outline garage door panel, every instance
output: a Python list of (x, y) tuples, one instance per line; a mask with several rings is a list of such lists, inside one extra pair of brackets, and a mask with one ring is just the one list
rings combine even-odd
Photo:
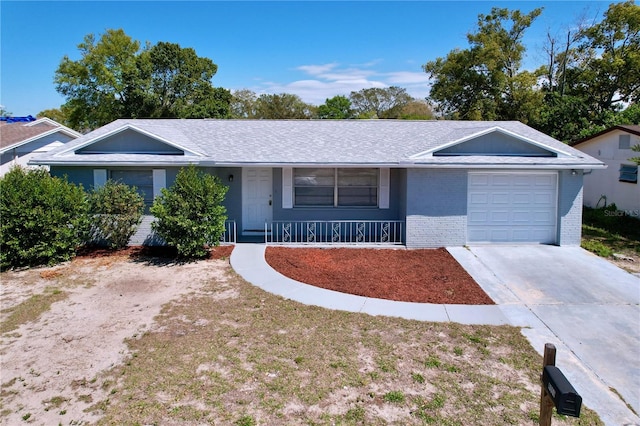
[(554, 243), (556, 238), (557, 198), (557, 173), (469, 173), (468, 198), (468, 241), (473, 242), (527, 242)]
[(474, 223), (479, 224), (484, 223), (487, 221), (488, 217), (488, 212), (484, 211), (479, 211), (471, 213), (468, 217), (468, 223)]
[(489, 202), (489, 196), (487, 193), (483, 192), (474, 192), (474, 193), (470, 195), (471, 199), (471, 202), (476, 205), (484, 204), (488, 204)]
[(526, 193), (518, 192), (519, 193), (514, 193), (511, 198), (512, 205), (513, 204), (530, 204), (532, 198), (530, 193)]
[(548, 192), (540, 193), (542, 192), (535, 192), (532, 197), (533, 201), (533, 203), (538, 204), (542, 204), (546, 205), (555, 204), (555, 195)]
[(510, 203), (510, 197), (508, 193), (504, 193), (500, 192), (501, 193), (494, 193), (490, 195), (489, 199), (490, 199), (492, 204), (505, 204), (505, 205)]
[(557, 177), (554, 173), (549, 175), (536, 175), (533, 181), (534, 185), (538, 187), (543, 186), (545, 186), (551, 189), (555, 189)]
[(514, 224), (519, 225), (527, 225), (533, 220), (532, 213), (528, 211), (514, 211), (511, 219)]

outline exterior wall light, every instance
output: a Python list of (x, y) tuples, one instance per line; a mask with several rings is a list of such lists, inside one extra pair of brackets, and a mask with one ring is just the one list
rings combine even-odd
[(231, 182), (233, 182), (234, 178), (234, 175), (232, 174), (231, 173), (228, 177), (228, 181)]

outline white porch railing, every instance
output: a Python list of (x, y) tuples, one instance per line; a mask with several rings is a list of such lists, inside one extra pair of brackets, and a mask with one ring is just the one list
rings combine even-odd
[(236, 237), (237, 233), (236, 224), (235, 220), (226, 220), (225, 223), (225, 230), (221, 236), (220, 240), (219, 240), (221, 244), (236, 244)]
[(375, 221), (363, 220), (317, 221), (275, 221), (265, 224), (265, 243), (270, 244), (364, 244), (397, 245), (403, 244), (403, 233), (404, 221), (386, 220)]

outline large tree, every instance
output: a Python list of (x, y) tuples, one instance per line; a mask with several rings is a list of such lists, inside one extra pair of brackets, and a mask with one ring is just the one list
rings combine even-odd
[(433, 112), (429, 103), (424, 100), (412, 100), (404, 106), (401, 112), (401, 118), (407, 120), (429, 120), (434, 118)]
[(122, 29), (109, 29), (98, 39), (92, 34), (86, 36), (78, 47), (82, 57), (78, 60), (71, 60), (67, 55), (63, 58), (55, 74), (56, 90), (67, 98), (61, 109), (66, 112), (69, 126), (82, 130), (89, 130), (105, 124), (118, 118), (133, 118), (152, 117), (177, 118), (228, 117), (231, 95), (228, 90), (213, 87), (211, 80), (217, 70), (217, 65), (207, 58), (199, 57), (192, 48), (182, 48), (178, 44), (163, 42), (140, 49), (140, 42), (131, 39)]
[(525, 50), (522, 40), (524, 33), (541, 13), (542, 9), (535, 9), (526, 14), (502, 8), (493, 8), (488, 15), (479, 14), (477, 30), (467, 35), (470, 47), (466, 49), (454, 49), (445, 57), (430, 61), (422, 67), (433, 81), (429, 98), (446, 117), (471, 120), (515, 119), (526, 122), (535, 115), (541, 103), (541, 96), (534, 89), (537, 81), (536, 74), (521, 70), (522, 61)]
[[(216, 89), (211, 85), (211, 80), (217, 71), (217, 66), (211, 59), (198, 56), (193, 48), (182, 48), (179, 44), (160, 42), (144, 51), (137, 57), (138, 83), (131, 86), (137, 102), (131, 102), (129, 116), (141, 115), (147, 117), (172, 118), (193, 118), (219, 116), (220, 112), (216, 102), (209, 102), (217, 97), (228, 97), (225, 104), (229, 105), (230, 93), (226, 96), (221, 93), (216, 94)], [(228, 110), (222, 112), (224, 117), (228, 115)]]
[(81, 54), (81, 58), (74, 61), (65, 55), (56, 71), (54, 79), (57, 91), (67, 98), (66, 106), (70, 112), (69, 119), (71, 126), (79, 130), (89, 130), (105, 124), (123, 115), (124, 107), (128, 100), (126, 96), (131, 77), (137, 73), (136, 58), (140, 45), (138, 41), (134, 41), (121, 29), (117, 30), (109, 29), (97, 41), (93, 33), (85, 36), (83, 42), (77, 46)]
[(322, 119), (349, 119), (354, 117), (354, 112), (352, 108), (351, 101), (345, 96), (339, 95), (332, 98), (327, 98), (324, 104), (320, 105), (318, 108), (318, 117)]
[(582, 84), (574, 88), (575, 91), (584, 91), (584, 96), (591, 100), (599, 110), (612, 110), (622, 103), (635, 102), (640, 101), (640, 6), (635, 5), (634, 1), (627, 1), (623, 3), (615, 3), (610, 5), (602, 21), (584, 30), (584, 38), (583, 49), (587, 51), (586, 68), (582, 71), (588, 74), (583, 78), (588, 81), (588, 85)]
[(240, 119), (252, 119), (257, 117), (256, 106), (258, 97), (255, 92), (248, 89), (241, 89), (233, 92), (230, 106), (231, 114), (231, 118)]
[(255, 118), (262, 119), (303, 119), (314, 118), (316, 111), (316, 107), (306, 103), (298, 96), (294, 94), (282, 93), (280, 94), (263, 94), (258, 97), (255, 104)]
[(361, 118), (400, 119), (404, 107), (413, 99), (406, 91), (406, 89), (395, 86), (386, 88), (366, 88), (356, 92), (356, 91), (351, 92), (349, 99), (357, 116)]
[(637, 124), (637, 102), (640, 95), (640, 8), (632, 0), (623, 3), (611, 4), (605, 13), (602, 21), (587, 25), (583, 23), (576, 25), (577, 29), (567, 31), (561, 39), (549, 36), (544, 49), (548, 59), (546, 65), (539, 69), (545, 101), (539, 115), (531, 125), (565, 142), (575, 141), (617, 124)]

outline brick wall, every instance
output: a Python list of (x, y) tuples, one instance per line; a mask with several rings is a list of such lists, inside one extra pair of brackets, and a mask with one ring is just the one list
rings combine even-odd
[(583, 193), (583, 176), (582, 171), (578, 171), (576, 175), (572, 175), (569, 170), (559, 172), (558, 191), (558, 239), (557, 244), (562, 246), (575, 245), (580, 245), (581, 239), (582, 215)]

